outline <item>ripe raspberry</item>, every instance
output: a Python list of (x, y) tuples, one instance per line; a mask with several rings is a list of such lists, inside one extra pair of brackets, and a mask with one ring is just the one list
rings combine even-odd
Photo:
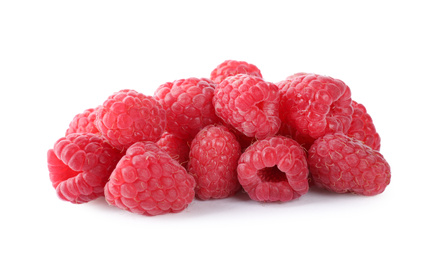
[(216, 113), (225, 122), (249, 137), (255, 137), (259, 140), (269, 136), (275, 135), (279, 129), (281, 122), (279, 118), (279, 93), (276, 85), (265, 81), (260, 78), (248, 75), (241, 74), (226, 78), (215, 90), (213, 101)]
[(314, 140), (328, 133), (342, 132), (347, 133), (350, 126), (353, 110), (351, 104), (351, 93), (349, 87), (339, 80), (330, 77), (313, 74), (299, 74), (291, 80), (282, 81), (277, 84), (281, 93), (280, 112), (280, 116), (283, 123), (288, 125), (292, 132), (291, 134), (294, 139)]
[(67, 135), (73, 133), (91, 133), (95, 134), (99, 133), (99, 132), (95, 125), (96, 116), (96, 112), (97, 108), (90, 108), (81, 113), (76, 115), (73, 119), (69, 125), (69, 127), (66, 131), (65, 135)]
[(255, 65), (247, 63), (248, 62), (242, 61), (230, 60), (226, 60), (217, 66), (211, 73), (210, 79), (216, 84), (220, 84), (225, 78), (239, 74), (245, 74), (262, 78), (261, 72)]
[(309, 150), (309, 154), (308, 161), (312, 177), (316, 185), (335, 192), (340, 193), (352, 192), (358, 194), (370, 196), (382, 193), (390, 182), (391, 177), (390, 166), (381, 154), (365, 144), (361, 141), (347, 136), (341, 133), (335, 133), (326, 135), (316, 140)]
[(166, 111), (167, 119), (167, 131), (182, 139), (187, 140), (193, 138), (204, 126), (213, 124), (219, 121), (218, 117), (216, 116), (212, 102), (213, 94), (216, 85), (209, 79), (188, 78), (166, 83), (158, 87), (154, 95)]
[(237, 170), (239, 182), (252, 199), (258, 201), (288, 201), (299, 197), (307, 192), (309, 188), (308, 183), (308, 169), (305, 152), (297, 142), (289, 138), (281, 136), (274, 136), (263, 140), (259, 140), (252, 144), (240, 157)]
[(153, 97), (144, 95), (133, 90), (125, 89), (111, 95), (97, 111), (96, 126), (105, 139), (107, 139), (115, 148), (123, 150), (128, 148), (129, 146), (138, 141), (151, 141), (156, 142), (161, 137), (166, 125), (166, 118), (165, 111), (157, 101)]
[(211, 125), (202, 129), (196, 136), (191, 143), (190, 156), (188, 167), (189, 174), (193, 175), (196, 181), (196, 195), (203, 200), (225, 198), (235, 194), (240, 189), (240, 185), (237, 179), (237, 163), (241, 152), (241, 148), (236, 138), (225, 126), (219, 125)]
[(169, 154), (171, 158), (172, 158), (179, 162), (186, 169), (187, 165), (189, 158), (190, 146), (188, 142), (188, 141), (179, 138), (172, 134), (165, 131), (161, 137), (156, 143), (159, 147)]
[(352, 116), (352, 121), (347, 135), (355, 138), (362, 141), (373, 149), (380, 151), (380, 144), (381, 140), (379, 134), (377, 133), (371, 117), (367, 112), (365, 107), (361, 104), (354, 101), (352, 101), (352, 107), (354, 108), (354, 112)]
[(55, 144), (53, 149), (48, 150), (47, 157), (50, 180), (58, 195), (62, 199), (77, 204), (84, 203), (104, 195), (103, 189), (112, 171), (121, 157), (121, 154), (107, 143), (102, 137), (89, 133), (74, 133), (59, 139)]
[(177, 161), (173, 159), (153, 142), (146, 141), (133, 144), (126, 152), (126, 154), (117, 165), (105, 187), (105, 198), (109, 204), (131, 212), (150, 216), (168, 213), (179, 212), (185, 209), (192, 201), (195, 195), (194, 191), (195, 183), (194, 179)]

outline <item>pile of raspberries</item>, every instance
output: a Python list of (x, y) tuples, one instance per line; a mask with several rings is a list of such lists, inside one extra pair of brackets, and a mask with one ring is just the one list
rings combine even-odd
[(61, 199), (75, 204), (86, 203), (103, 195), (109, 204), (131, 212), (150, 216), (183, 211), (196, 198), (203, 200), (227, 198), (242, 189), (252, 200), (264, 202), (284, 202), (294, 200), (307, 193), (312, 185), (337, 193), (353, 193), (368, 196), (382, 193), (390, 182), (391, 176), (390, 167), (380, 152), (380, 138), (370, 116), (363, 105), (352, 100), (350, 89), (343, 81), (326, 76), (309, 73), (297, 73), (275, 84), (264, 80), (260, 71), (256, 66), (243, 61), (227, 60), (212, 70), (210, 78), (188, 78), (166, 83), (158, 87), (152, 97), (130, 89), (124, 89), (111, 95), (101, 105), (86, 110), (73, 118), (64, 136), (57, 141), (47, 154), (50, 181)]

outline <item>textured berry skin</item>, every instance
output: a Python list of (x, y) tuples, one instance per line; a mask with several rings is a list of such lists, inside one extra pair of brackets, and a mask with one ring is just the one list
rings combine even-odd
[(262, 78), (261, 72), (255, 65), (247, 63), (248, 62), (242, 61), (230, 60), (226, 60), (217, 66), (211, 73), (210, 79), (215, 83), (219, 84), (227, 77), (236, 75), (241, 74), (245, 74)]
[(87, 202), (104, 195), (103, 189), (111, 173), (119, 160), (122, 156), (119, 151), (110, 146), (102, 137), (89, 133), (73, 133), (61, 138), (57, 141), (52, 149), (48, 150), (47, 159), (50, 179), (59, 197), (63, 200), (78, 204)]
[(311, 145), (310, 141), (314, 140), (326, 134), (331, 133), (340, 132), (347, 133), (351, 123), (353, 109), (351, 105), (351, 92), (348, 86), (341, 81), (330, 77), (313, 74), (300, 73), (291, 80), (282, 81), (277, 84), (281, 93), (280, 112), (282, 123), (288, 125), (282, 129), (290, 129), (292, 137), (301, 143), (307, 141), (307, 145)]
[(299, 197), (307, 192), (309, 188), (308, 183), (308, 169), (305, 152), (301, 146), (294, 140), (283, 136), (274, 136), (263, 140), (259, 140), (254, 143), (241, 155), (238, 165), (238, 180), (252, 200), (269, 202), (274, 201), (289, 201)]
[(66, 131), (65, 135), (67, 135), (73, 133), (89, 133), (98, 134), (99, 132), (95, 125), (96, 116), (96, 112), (97, 108), (90, 108), (81, 113), (76, 115), (73, 119), (69, 125), (69, 127)]
[(301, 76), (307, 75), (309, 73), (300, 72), (298, 73), (296, 73), (287, 77), (286, 80), (293, 80), (298, 77)]
[(105, 139), (116, 148), (121, 150), (125, 150), (134, 143), (138, 141), (149, 141), (156, 142), (160, 138), (166, 127), (166, 116), (165, 111), (159, 103), (151, 96), (147, 96), (134, 90), (125, 89), (115, 93), (109, 97), (97, 111), (96, 126)]
[(189, 159), (190, 145), (187, 141), (179, 138), (172, 134), (165, 131), (161, 137), (156, 143), (159, 147), (169, 154), (171, 158), (172, 158), (179, 162), (185, 168), (187, 168), (187, 164)]
[(262, 139), (276, 134), (280, 127), (281, 121), (279, 117), (279, 103), (280, 99), (278, 89), (276, 85), (265, 81), (263, 79), (248, 75), (241, 74), (229, 77), (222, 81), (215, 90), (213, 101), (216, 113), (222, 120), (247, 136)]
[(167, 131), (182, 139), (187, 140), (193, 138), (204, 126), (217, 123), (219, 120), (214, 111), (212, 101), (214, 90), (217, 85), (209, 79), (201, 78), (188, 78), (166, 83), (158, 87), (154, 95), (166, 111), (167, 119)]
[(194, 191), (195, 183), (194, 178), (186, 172), (185, 168), (173, 159), (153, 142), (145, 141), (147, 142), (138, 142), (134, 144), (126, 151), (126, 155), (122, 158), (111, 175), (109, 181), (105, 187), (105, 198), (110, 205), (114, 205), (122, 209), (135, 213), (151, 216), (162, 214), (179, 212), (185, 209), (192, 201), (195, 195)]
[(294, 130), (296, 129), (287, 124), (282, 122), (278, 135), (280, 135), (288, 137), (293, 139), (299, 143), (305, 150), (309, 150), (309, 149), (312, 144), (316, 139), (311, 137), (307, 135), (303, 135), (298, 131)]
[(196, 181), (196, 196), (201, 200), (225, 198), (235, 194), (241, 188), (237, 178), (237, 164), (241, 151), (240, 145), (233, 134), (224, 125), (210, 125), (201, 130), (192, 141), (190, 152), (188, 170), (189, 174), (193, 175)]
[(373, 149), (380, 151), (381, 140), (379, 135), (376, 130), (371, 117), (367, 112), (365, 106), (352, 100), (352, 107), (354, 108), (354, 112), (352, 116), (352, 121), (347, 135), (355, 138), (362, 141)]
[(241, 147), (241, 151), (245, 151), (253, 142), (257, 141), (257, 139), (253, 137), (249, 137), (245, 135), (241, 132), (237, 130), (233, 127), (229, 126), (227, 126), (229, 131), (233, 133), (235, 136)]
[(336, 133), (327, 135), (316, 140), (308, 152), (308, 161), (312, 177), (316, 186), (339, 193), (351, 192), (357, 194), (370, 196), (382, 193), (390, 182), (391, 176), (390, 166), (381, 154), (365, 144), (361, 141), (347, 136), (341, 133)]

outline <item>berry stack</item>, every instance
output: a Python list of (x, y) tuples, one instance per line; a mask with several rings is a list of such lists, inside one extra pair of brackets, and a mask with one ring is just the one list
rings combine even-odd
[(65, 133), (48, 152), (47, 159), (50, 179), (60, 199), (76, 204), (85, 203), (103, 196), (109, 204), (128, 211), (149, 216), (183, 211), (196, 198), (200, 200), (219, 199), (230, 197), (240, 190), (244, 190), (252, 200), (264, 202), (284, 202), (296, 199), (307, 193), (311, 185), (338, 193), (351, 193), (368, 196), (381, 194), (390, 182), (391, 177), (390, 166), (380, 152), (380, 138), (370, 116), (363, 105), (352, 100), (350, 88), (341, 80), (311, 73), (296, 73), (277, 83), (272, 83), (264, 80), (260, 71), (256, 66), (243, 61), (227, 60), (214, 69), (209, 78), (186, 78), (163, 84), (150, 96), (131, 89), (124, 89), (111, 95), (101, 105), (87, 109), (74, 117)]

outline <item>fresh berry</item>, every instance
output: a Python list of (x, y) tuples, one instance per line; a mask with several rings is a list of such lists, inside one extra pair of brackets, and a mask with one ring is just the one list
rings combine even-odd
[(194, 178), (186, 172), (185, 168), (173, 159), (153, 142), (146, 141), (133, 144), (126, 152), (126, 154), (117, 165), (105, 187), (105, 198), (109, 204), (131, 212), (150, 216), (168, 213), (179, 212), (185, 209), (192, 201), (195, 195), (194, 191), (195, 183)]
[(241, 148), (235, 136), (225, 126), (219, 125), (211, 125), (202, 129), (196, 136), (191, 143), (190, 156), (188, 167), (189, 174), (193, 175), (196, 181), (196, 194), (201, 200), (226, 198), (234, 194), (240, 189), (240, 185), (237, 179), (237, 163), (241, 152)]
[(354, 112), (352, 116), (352, 121), (347, 135), (355, 138), (362, 141), (373, 149), (380, 151), (380, 144), (381, 140), (379, 134), (377, 133), (371, 117), (367, 112), (365, 107), (361, 104), (354, 101), (352, 101), (352, 105), (354, 109)]
[(121, 153), (109, 145), (102, 137), (89, 133), (73, 133), (61, 138), (55, 143), (54, 148), (49, 150), (47, 154), (48, 167), (50, 179), (54, 188), (61, 199), (77, 204), (84, 203), (104, 195), (103, 189), (112, 171), (121, 157)]
[(217, 123), (219, 120), (214, 111), (214, 108), (212, 103), (213, 93), (216, 86), (211, 80), (203, 78), (188, 78), (166, 83), (158, 87), (154, 95), (166, 111), (167, 119), (167, 131), (182, 139), (187, 140), (193, 138), (204, 126)]
[[(289, 129), (292, 131), (291, 136), (297, 140), (314, 140), (328, 133), (342, 132), (347, 133), (350, 127), (353, 110), (351, 103), (351, 92), (348, 86), (340, 80), (334, 79), (330, 77), (312, 74), (301, 73), (292, 79), (282, 81), (277, 84), (281, 92), (280, 115), (283, 124), (287, 124)], [(310, 141), (307, 145), (311, 145)]]
[(299, 197), (307, 192), (309, 188), (308, 183), (308, 169), (305, 152), (301, 146), (294, 140), (283, 136), (275, 136), (260, 140), (252, 144), (240, 157), (237, 170), (238, 172), (238, 178), (240, 183), (251, 199), (258, 201), (289, 201)]
[(347, 136), (341, 133), (335, 133), (326, 135), (316, 140), (309, 150), (308, 161), (312, 177), (316, 186), (325, 188), (325, 189), (339, 193), (351, 192), (357, 194), (370, 196), (382, 193), (390, 182), (391, 176), (390, 166), (381, 154), (377, 151), (366, 145), (361, 141)]
[(226, 60), (217, 66), (211, 73), (210, 79), (216, 84), (220, 84), (225, 78), (239, 74), (245, 74), (254, 76), (262, 78), (261, 72), (255, 65), (247, 63), (248, 62), (242, 61), (230, 60)]
[(258, 139), (262, 139), (276, 134), (280, 127), (281, 122), (279, 116), (279, 94), (277, 86), (275, 84), (267, 82), (260, 78), (248, 75), (241, 74), (233, 76), (227, 78), (220, 83), (215, 90), (213, 101), (216, 113), (225, 122), (244, 134), (249, 137), (254, 137)]
[(95, 134), (99, 133), (99, 132), (95, 125), (96, 115), (96, 108), (90, 108), (81, 113), (76, 115), (73, 119), (69, 125), (69, 127), (66, 131), (65, 135), (66, 135), (73, 133), (91, 133)]
[(190, 145), (187, 141), (179, 138), (175, 135), (167, 132), (166, 130), (161, 137), (156, 143), (159, 147), (169, 154), (171, 158), (175, 159), (177, 161), (186, 168), (187, 168), (187, 164), (189, 159)]
[(121, 150), (125, 150), (134, 143), (138, 141), (149, 141), (156, 142), (161, 136), (166, 126), (166, 116), (165, 111), (159, 103), (151, 96), (147, 96), (134, 90), (125, 89), (115, 93), (109, 97), (97, 111), (96, 126), (105, 139), (116, 148)]

